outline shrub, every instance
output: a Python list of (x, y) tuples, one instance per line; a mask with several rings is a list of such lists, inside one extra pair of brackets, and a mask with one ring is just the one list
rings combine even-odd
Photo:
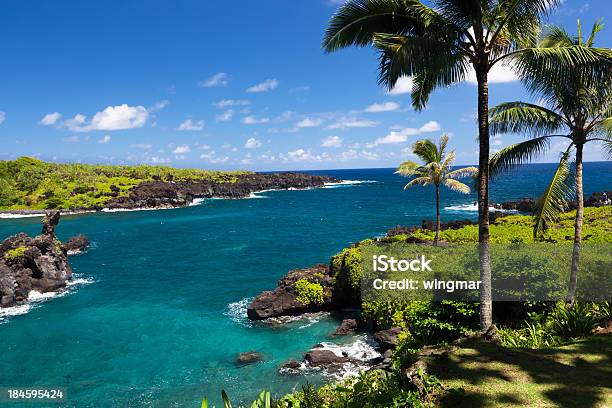
[(297, 295), (296, 298), (297, 301), (305, 305), (315, 304), (319, 304), (323, 303), (324, 299), (323, 294), (323, 288), (321, 284), (317, 283), (312, 283), (305, 279), (300, 279), (295, 282), (295, 287)]
[(3, 257), (5, 261), (10, 262), (15, 262), (20, 260), (24, 256), (25, 252), (25, 251), (29, 248), (25, 246), (21, 246), (16, 248), (9, 250), (5, 253)]

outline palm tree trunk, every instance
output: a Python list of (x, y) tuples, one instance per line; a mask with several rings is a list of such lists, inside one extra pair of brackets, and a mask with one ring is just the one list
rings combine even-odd
[(437, 245), (439, 240), (440, 228), (441, 221), (440, 218), (440, 186), (436, 184), (436, 232), (434, 240), (434, 245)]
[(478, 185), (479, 241), (479, 257), (481, 288), (480, 293), (480, 326), (483, 331), (488, 329), (492, 324), (492, 284), (489, 243), (489, 198), (488, 194), (489, 182), (489, 134), (488, 111), (488, 84), (487, 71), (481, 67), (476, 67), (476, 71), (478, 83), (478, 112), (479, 134), (479, 162)]
[(575, 229), (571, 268), (568, 292), (566, 300), (568, 304), (574, 304), (577, 288), (577, 279), (579, 268), (581, 245), (582, 230), (584, 213), (583, 184), (583, 144), (580, 143), (576, 145), (576, 199), (577, 205), (575, 221)]

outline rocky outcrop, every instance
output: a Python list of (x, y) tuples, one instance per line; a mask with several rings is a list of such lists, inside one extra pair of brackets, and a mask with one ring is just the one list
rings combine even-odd
[(356, 332), (358, 328), (358, 323), (356, 319), (344, 319), (339, 326), (332, 335), (336, 336), (340, 336), (345, 335), (352, 334)]
[[(273, 317), (298, 315), (309, 312), (315, 312), (325, 310), (330, 310), (332, 305), (332, 294), (333, 280), (329, 273), (329, 269), (327, 265), (321, 264), (310, 268), (293, 270), (278, 281), (277, 288), (272, 291), (264, 292), (257, 296), (249, 306), (247, 310), (248, 317), (252, 320), (261, 320)], [(322, 300), (315, 302), (305, 302), (302, 299), (298, 300), (299, 294), (296, 288), (296, 281), (304, 280), (317, 285), (320, 285), (322, 289)]]
[(71, 238), (62, 245), (64, 249), (68, 255), (73, 255), (81, 253), (87, 250), (90, 244), (88, 238), (84, 235), (80, 234)]
[(261, 353), (254, 351), (245, 352), (241, 353), (237, 356), (235, 360), (235, 364), (239, 366), (247, 365), (263, 361), (265, 357)]
[(111, 209), (158, 208), (180, 207), (188, 205), (196, 198), (226, 198), (235, 199), (248, 197), (251, 193), (264, 190), (281, 189), (301, 189), (323, 187), (326, 183), (339, 182), (333, 177), (296, 173), (275, 173), (271, 174), (255, 173), (237, 175), (232, 179), (218, 181), (212, 180), (197, 180), (176, 182), (171, 180), (144, 182), (134, 187), (127, 196), (116, 197), (107, 202), (105, 207)]
[(60, 217), (59, 212), (55, 211), (47, 214), (43, 221), (43, 227), (42, 234), (33, 238), (23, 233), (12, 236), (4, 240), (0, 245), (0, 307), (9, 307), (26, 300), (31, 291), (36, 291), (41, 293), (55, 291), (63, 289), (72, 276), (72, 270), (67, 259), (67, 252), (55, 235), (55, 229)]
[(402, 332), (402, 328), (398, 327), (387, 329), (376, 332), (373, 336), (375, 340), (378, 344), (382, 352), (384, 352), (391, 349), (395, 349), (399, 343), (398, 335)]
[(503, 202), (499, 204), (494, 205), (495, 208), (511, 211), (517, 211), (523, 213), (532, 214), (534, 211), (536, 202), (533, 198), (527, 197), (519, 200), (512, 200)]
[(313, 349), (305, 354), (304, 360), (312, 367), (327, 367), (335, 365), (340, 365), (346, 363), (350, 361), (347, 356), (340, 356), (336, 355), (333, 351), (329, 350), (321, 349)]

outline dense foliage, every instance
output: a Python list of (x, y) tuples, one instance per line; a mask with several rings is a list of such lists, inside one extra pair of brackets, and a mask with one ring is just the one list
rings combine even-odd
[(219, 183), (236, 181), (236, 177), (243, 172), (224, 172), (193, 169), (178, 169), (169, 167), (144, 165), (132, 166), (102, 165), (90, 165), (77, 163), (65, 164), (50, 163), (27, 157), (22, 157), (12, 161), (0, 161), (0, 209), (68, 209), (99, 208), (112, 198), (127, 195), (130, 189), (142, 182), (155, 180), (170, 181), (212, 180)]

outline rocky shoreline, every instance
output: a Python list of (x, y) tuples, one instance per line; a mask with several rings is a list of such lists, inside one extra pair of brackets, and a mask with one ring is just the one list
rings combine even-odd
[(0, 308), (11, 307), (27, 301), (32, 291), (40, 293), (54, 292), (63, 290), (72, 279), (72, 269), (69, 264), (68, 257), (69, 253), (77, 253), (85, 250), (89, 243), (83, 235), (72, 238), (65, 244), (61, 243), (55, 234), (55, 229), (60, 219), (59, 210), (47, 214), (43, 220), (43, 226), (41, 234), (33, 238), (23, 233), (16, 234), (6, 239), (0, 243)]
[[(128, 195), (120, 197), (116, 191), (116, 196), (111, 198), (105, 205), (92, 208), (74, 208), (62, 210), (63, 214), (75, 214), (99, 211), (119, 211), (153, 209), (164, 209), (184, 207), (190, 205), (197, 199), (219, 198), (226, 199), (237, 199), (246, 198), (255, 193), (268, 190), (280, 190), (321, 188), (328, 184), (338, 183), (341, 181), (333, 177), (300, 173), (250, 173), (237, 176), (236, 181), (219, 183), (211, 180), (202, 180), (182, 181), (178, 182), (157, 180), (140, 183), (131, 189)], [(40, 216), (45, 214), (45, 210), (1, 210), (0, 218), (14, 216)]]
[[(297, 316), (320, 312), (333, 312), (341, 314), (344, 308), (359, 306), (359, 295), (354, 293), (349, 284), (350, 278), (345, 262), (352, 262), (344, 257), (338, 260), (333, 257), (329, 264), (319, 264), (309, 268), (297, 269), (290, 271), (278, 281), (275, 290), (262, 292), (247, 307), (247, 317), (254, 321), (275, 321), (285, 316)], [(308, 369), (321, 369), (331, 372), (337, 371), (346, 364), (354, 364), (371, 369), (389, 369), (392, 355), (398, 343), (398, 337), (403, 329), (396, 327), (371, 327), (361, 319), (345, 319), (330, 336), (340, 336), (350, 334), (366, 333), (376, 344), (375, 350), (378, 354), (374, 355), (351, 357), (344, 352), (328, 350), (320, 344), (305, 352), (302, 361), (290, 360), (281, 365), (279, 369), (281, 373), (295, 374)], [(528, 198), (496, 204), (497, 208), (515, 212), (528, 213), (533, 212), (535, 200)], [(423, 220), (421, 226), (407, 227), (398, 226), (388, 230), (386, 236), (391, 237), (395, 235), (413, 233), (419, 228), (432, 230), (436, 227), (431, 220)], [(608, 197), (612, 197), (612, 192), (593, 194), (584, 201), (586, 206), (598, 207), (612, 204)], [(457, 220), (441, 224), (441, 229), (457, 229), (477, 223), (472, 220)], [(296, 283), (300, 281), (319, 286), (319, 293), (315, 294), (314, 289), (302, 285), (302, 289)], [(494, 213), (496, 217), (503, 217), (510, 213)]]

